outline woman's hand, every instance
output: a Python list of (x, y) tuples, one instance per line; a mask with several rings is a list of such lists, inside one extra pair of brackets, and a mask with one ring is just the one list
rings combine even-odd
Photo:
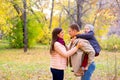
[(83, 44), (83, 43), (79, 41), (80, 42), (78, 42), (76, 47), (79, 48), (81, 48)]

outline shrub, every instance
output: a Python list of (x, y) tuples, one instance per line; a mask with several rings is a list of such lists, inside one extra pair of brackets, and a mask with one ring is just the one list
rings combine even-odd
[(45, 45), (50, 44), (51, 40), (51, 32), (48, 27), (49, 26), (44, 26), (43, 31), (43, 35), (41, 39), (39, 41), (40, 44), (44, 44)]
[(23, 25), (22, 21), (19, 20), (17, 24), (17, 25), (12, 28), (11, 27), (11, 31), (9, 35), (8, 34), (9, 38), (8, 36), (9, 42), (10, 47), (17, 48), (22, 48), (24, 46), (23, 41), (23, 29), (22, 25)]
[[(43, 24), (38, 22), (34, 16), (30, 15), (28, 15), (27, 24), (27, 28), (28, 42), (28, 47), (32, 47), (42, 38), (44, 33), (43, 33), (42, 29), (44, 25)], [(18, 19), (17, 22), (18, 23), (15, 22), (11, 23), (14, 24), (16, 23), (16, 25), (12, 28), (11, 27), (11, 31), (8, 38), (10, 43), (10, 46), (14, 48), (22, 48), (24, 46), (23, 41), (23, 22), (22, 21)]]
[(108, 50), (115, 50), (115, 46), (117, 50), (120, 50), (120, 37), (119, 37), (115, 35), (112, 35), (108, 37), (109, 38), (105, 40), (100, 42), (101, 45), (103, 49)]

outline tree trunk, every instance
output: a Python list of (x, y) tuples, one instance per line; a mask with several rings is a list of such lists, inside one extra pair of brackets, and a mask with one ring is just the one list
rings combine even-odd
[(24, 52), (27, 52), (28, 43), (27, 36), (27, 21), (26, 17), (27, 19), (26, 12), (26, 6), (27, 8), (26, 0), (23, 0), (23, 8), (24, 6), (23, 13), (23, 20), (24, 24), (23, 27), (23, 31), (24, 41), (23, 39), (24, 43)]
[(81, 19), (82, 15), (82, 8), (83, 10), (82, 6), (84, 2), (84, 0), (78, 0), (76, 1), (77, 7), (77, 23), (81, 29), (82, 27), (82, 23)]
[(51, 11), (50, 22), (49, 29), (51, 29), (52, 21), (53, 14), (54, 4), (54, 0), (52, 0), (52, 6)]
[(13, 6), (17, 12), (19, 16), (21, 13), (22, 15), (21, 14), (20, 18), (23, 22), (24, 23), (23, 28), (23, 35), (24, 39), (23, 37), (24, 48), (24, 52), (27, 52), (27, 46), (28, 48), (27, 44), (28, 46), (27, 35), (27, 25), (26, 27), (27, 23), (26, 16), (26, 11), (27, 5), (26, 4), (26, 0), (23, 0), (23, 6), (24, 8), (22, 13), (22, 11), (18, 5), (13, 1), (10, 2), (14, 5)]

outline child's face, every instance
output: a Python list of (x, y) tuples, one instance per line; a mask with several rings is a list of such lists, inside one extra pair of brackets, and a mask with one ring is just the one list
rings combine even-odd
[(84, 29), (85, 33), (88, 33), (90, 30), (89, 26), (85, 26)]

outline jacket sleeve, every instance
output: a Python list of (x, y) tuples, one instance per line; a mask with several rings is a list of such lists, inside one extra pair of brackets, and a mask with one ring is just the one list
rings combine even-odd
[(93, 48), (87, 40), (83, 40), (83, 39), (78, 42), (82, 42), (82, 45), (80, 49), (84, 51), (83, 52), (88, 54), (88, 65), (90, 65), (93, 61), (95, 56), (95, 52)]
[(68, 57), (74, 54), (78, 49), (79, 48), (75, 47), (67, 51), (65, 47), (63, 46), (61, 46), (63, 45), (58, 42), (55, 42), (54, 47), (55, 51), (56, 51), (61, 55), (64, 57)]
[(89, 39), (93, 37), (94, 35), (94, 34), (91, 30), (89, 33), (79, 34), (76, 35), (77, 38)]

